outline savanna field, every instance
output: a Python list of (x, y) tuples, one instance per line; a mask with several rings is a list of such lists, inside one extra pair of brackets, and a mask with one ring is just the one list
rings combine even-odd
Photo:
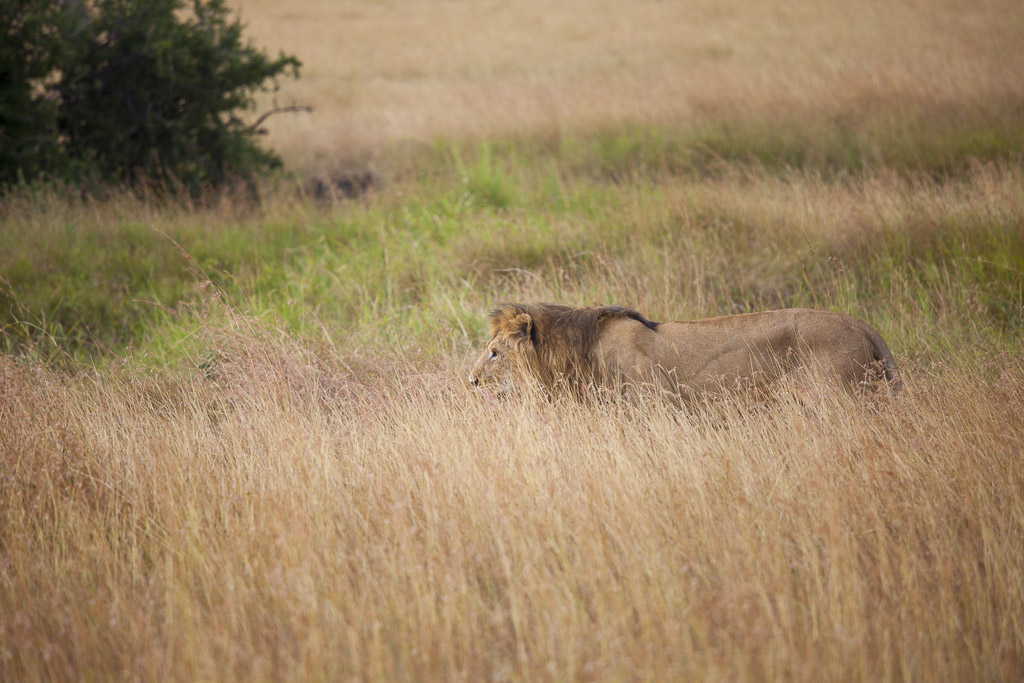
[[(304, 63), (301, 80), (284, 82), (260, 106), (312, 105), (314, 112), (272, 116), (264, 143), (284, 156), (286, 170), (251, 194), (241, 189), (183, 202), (115, 189), (90, 199), (68, 187), (20, 189), (0, 197), (0, 680), (801, 680), (1022, 680), (1024, 662), (1024, 9), (1017, 0), (796, 2), (369, 2), (237, 0), (250, 39), (269, 51), (295, 53)], [(850, 312), (878, 328), (902, 367), (904, 391), (850, 394), (822, 385), (754, 401), (727, 396), (685, 407), (660, 401), (580, 401), (528, 391), (497, 400), (465, 381), (493, 307), (511, 301), (630, 305), (654, 320), (690, 319), (793, 306)]]

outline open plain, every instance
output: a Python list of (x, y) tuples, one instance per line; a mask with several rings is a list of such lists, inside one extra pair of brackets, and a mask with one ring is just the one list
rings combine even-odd
[[(57, 188), (24, 188), (0, 199), (0, 680), (1022, 680), (1024, 669), (1024, 10), (1016, 0), (934, 1), (479, 2), (237, 2), (254, 44), (303, 59), (303, 78), (261, 98), (261, 108), (305, 103), (313, 113), (271, 117), (266, 138), (294, 175), (268, 180), (258, 199), (225, 192), (186, 205), (117, 190), (91, 200)], [(508, 300), (627, 305), (658, 321), (795, 306), (844, 311), (870, 322), (888, 342), (902, 371), (904, 392), (854, 395), (824, 386), (781, 391), (766, 402), (727, 397), (682, 409), (666, 402), (579, 401), (526, 391), (501, 401), (479, 394), (464, 381), (493, 307)], [(369, 179), (347, 197), (351, 178)]]

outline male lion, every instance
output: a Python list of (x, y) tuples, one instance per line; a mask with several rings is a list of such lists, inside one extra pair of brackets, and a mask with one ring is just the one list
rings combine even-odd
[(614, 306), (575, 309), (560, 304), (505, 304), (490, 315), (491, 337), (470, 375), (472, 385), (497, 384), (503, 388), (524, 375), (532, 377), (549, 389), (563, 389), (578, 394), (588, 387), (646, 386), (685, 398), (714, 391), (761, 387), (800, 367), (837, 378), (852, 388), (870, 381), (878, 367), (892, 388), (899, 391), (902, 382), (892, 353), (877, 331), (856, 317), (827, 311), (791, 309), (718, 317), (704, 320), (655, 323), (631, 309)]

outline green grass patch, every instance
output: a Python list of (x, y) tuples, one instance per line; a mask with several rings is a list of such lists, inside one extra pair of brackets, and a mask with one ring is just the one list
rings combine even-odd
[[(841, 178), (822, 171), (821, 161), (802, 171), (726, 160), (725, 151), (742, 136), (723, 127), (722, 139), (705, 138), (720, 159), (714, 174), (693, 173), (696, 145), (664, 133), (637, 130), (570, 140), (439, 147), (421, 160), (416, 174), (398, 174), (393, 184), (361, 200), (326, 206), (302, 199), (287, 186), (266, 193), (261, 206), (230, 203), (190, 209), (122, 195), (95, 201), (38, 193), (11, 197), (0, 225), (0, 309), (2, 350), (84, 362), (131, 352), (158, 365), (196, 361), (195, 331), (227, 310), (259, 320), (315, 344), (328, 343), (339, 352), (398, 344), (423, 353), (449, 353), (480, 340), (485, 313), (499, 301), (539, 300), (635, 306), (657, 319), (690, 318), (786, 306), (816, 306), (852, 312), (876, 323), (902, 352), (952, 353), (964, 347), (992, 350), (1019, 348), (1024, 275), (1024, 201), (1020, 165), (961, 160), (968, 170), (954, 177), (887, 167)], [(779, 165), (807, 163), (784, 132), (768, 142)]]

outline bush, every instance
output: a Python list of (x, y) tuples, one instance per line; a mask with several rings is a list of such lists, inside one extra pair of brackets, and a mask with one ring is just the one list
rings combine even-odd
[(249, 180), (280, 163), (276, 156), (256, 144), (254, 127), (240, 118), (239, 111), (253, 108), (255, 93), (275, 88), (281, 74), (298, 76), (299, 60), (282, 54), (273, 59), (242, 41), (242, 25), (230, 17), (222, 0), (78, 0), (16, 0), (7, 8), (8, 36), (0, 51), (0, 59), (13, 66), (9, 81), (0, 81), (0, 122), (3, 126), (0, 183), (46, 175), (74, 180), (89, 176), (116, 183), (161, 182), (195, 191), (239, 177)]

